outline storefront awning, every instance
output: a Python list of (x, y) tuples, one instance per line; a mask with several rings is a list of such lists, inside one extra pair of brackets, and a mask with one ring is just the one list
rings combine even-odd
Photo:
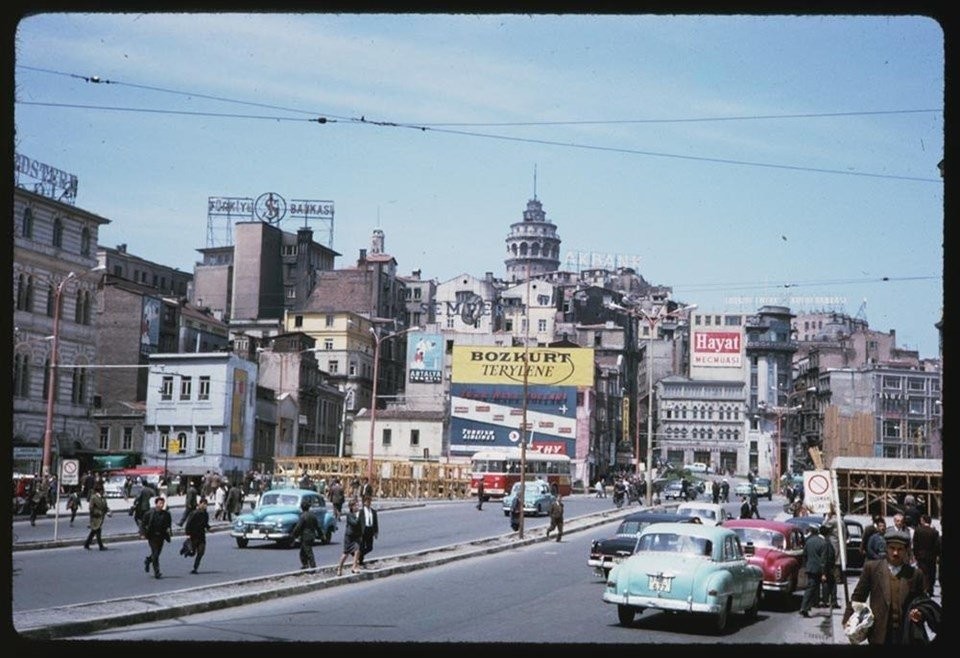
[(127, 468), (136, 466), (133, 455), (125, 454), (120, 455), (96, 455), (92, 456), (94, 470), (111, 470)]

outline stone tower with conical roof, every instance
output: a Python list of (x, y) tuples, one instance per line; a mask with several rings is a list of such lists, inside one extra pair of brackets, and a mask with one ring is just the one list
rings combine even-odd
[(534, 198), (528, 201), (522, 220), (511, 224), (509, 233), (506, 239), (507, 256), (505, 260), (506, 279), (511, 282), (524, 281), (528, 274), (532, 277), (559, 270), (560, 261), (560, 248), (561, 240), (556, 231), (556, 226), (547, 219), (541, 203), (534, 192)]

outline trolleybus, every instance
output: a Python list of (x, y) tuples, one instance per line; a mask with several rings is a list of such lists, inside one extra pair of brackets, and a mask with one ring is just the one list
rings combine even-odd
[[(484, 485), (484, 499), (499, 499), (511, 491), (513, 484), (520, 481), (521, 469), (521, 452), (519, 448), (501, 448), (477, 451), (471, 458), (471, 469), (470, 490), (471, 496), (477, 496), (478, 484), (482, 478)], [(570, 494), (572, 489), (571, 460), (567, 455), (542, 453), (532, 449), (526, 449), (524, 458), (525, 476), (527, 480), (540, 479), (546, 481), (557, 494), (565, 496)]]

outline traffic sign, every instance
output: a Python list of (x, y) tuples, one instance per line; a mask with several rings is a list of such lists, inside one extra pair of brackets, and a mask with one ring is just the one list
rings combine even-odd
[(815, 471), (804, 471), (803, 475), (804, 481), (804, 504), (811, 512), (824, 515), (828, 512), (833, 501), (833, 488), (830, 470), (817, 470)]
[(64, 485), (75, 485), (79, 484), (79, 460), (75, 459), (63, 459), (61, 463), (60, 483)]

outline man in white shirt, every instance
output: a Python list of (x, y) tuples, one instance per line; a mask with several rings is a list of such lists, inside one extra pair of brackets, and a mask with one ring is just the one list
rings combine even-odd
[(373, 542), (378, 534), (378, 512), (371, 507), (371, 498), (368, 494), (362, 497), (362, 507), (359, 515), (362, 531), (358, 565), (363, 567), (365, 555), (373, 550)]

